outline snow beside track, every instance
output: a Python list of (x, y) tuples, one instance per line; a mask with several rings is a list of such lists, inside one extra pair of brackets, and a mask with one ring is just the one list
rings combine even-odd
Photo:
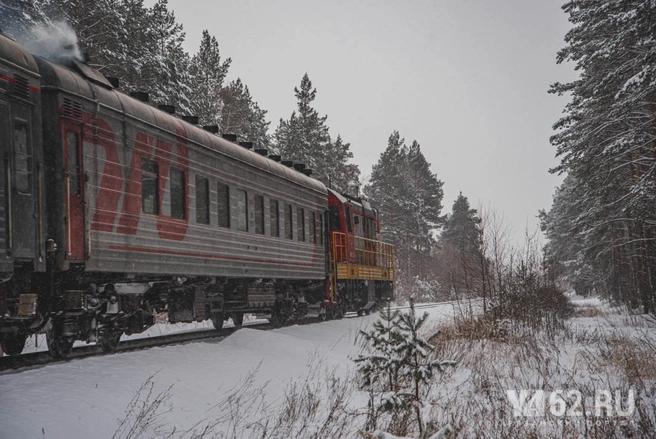
[[(232, 388), (244, 380), (250, 371), (257, 370), (255, 388), (266, 385), (268, 403), (274, 403), (282, 398), (287, 384), (304, 378), (317, 364), (345, 375), (354, 367), (351, 359), (360, 349), (355, 343), (357, 333), (377, 319), (376, 314), (365, 317), (348, 317), (342, 320), (266, 331), (244, 328), (221, 341), (211, 340), (139, 351), (100, 356), (49, 365), (21, 372), (0, 375), (0, 438), (111, 438), (125, 415), (126, 408), (141, 385), (153, 376), (155, 394), (171, 386), (170, 411), (164, 420), (166, 427), (179, 431), (188, 429), (212, 414), (212, 408)], [(453, 317), (455, 304), (448, 303), (420, 309), (418, 313), (428, 311), (432, 322), (443, 322)], [(176, 326), (166, 327), (157, 325), (144, 336), (173, 332)], [(210, 322), (201, 322), (176, 329), (189, 330), (209, 327)], [(46, 346), (39, 341), (39, 351)]]

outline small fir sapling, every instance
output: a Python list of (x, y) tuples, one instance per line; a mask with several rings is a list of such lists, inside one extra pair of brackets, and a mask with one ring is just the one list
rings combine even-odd
[(409, 419), (417, 425), (420, 438), (428, 438), (430, 421), (429, 414), (431, 405), (427, 399), (430, 383), (435, 371), (443, 371), (444, 367), (456, 365), (454, 361), (433, 360), (429, 354), (435, 348), (429, 343), (439, 335), (439, 330), (424, 338), (421, 334), (421, 330), (428, 317), (428, 313), (424, 313), (421, 317), (417, 317), (413, 300), (411, 298), (409, 312), (392, 311), (389, 305), (380, 315), (370, 331), (361, 331), (364, 341), (363, 345), (368, 353), (359, 355), (355, 360), (361, 381), (361, 388), (369, 392), (369, 407), (366, 428), (370, 431), (376, 429), (378, 416), (385, 412), (390, 413), (393, 419)]

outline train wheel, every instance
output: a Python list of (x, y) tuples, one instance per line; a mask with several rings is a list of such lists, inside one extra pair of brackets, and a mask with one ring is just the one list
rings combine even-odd
[(221, 330), (223, 327), (224, 320), (223, 318), (223, 314), (220, 312), (213, 312), (211, 317), (213, 325), (216, 330)]
[(68, 357), (71, 353), (74, 341), (75, 341), (73, 337), (67, 337), (57, 333), (53, 330), (51, 330), (46, 333), (47, 342), (49, 351), (51, 355), (55, 358), (60, 358), (64, 359)]
[(318, 316), (320, 321), (326, 321), (328, 317), (327, 310), (324, 308), (320, 311)]
[(23, 334), (18, 334), (16, 335), (6, 335), (0, 339), (0, 344), (3, 352), (11, 356), (21, 355), (20, 354), (24, 348), (27, 336)]
[(120, 338), (123, 332), (117, 331), (111, 331), (102, 335), (99, 340), (102, 350), (107, 353), (114, 352), (117, 348), (120, 342)]
[(237, 328), (241, 328), (243, 324), (244, 317), (244, 313), (236, 313), (232, 315), (232, 319), (235, 327)]

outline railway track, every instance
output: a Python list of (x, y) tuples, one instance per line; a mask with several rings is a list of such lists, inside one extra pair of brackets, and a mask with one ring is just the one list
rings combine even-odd
[[(204, 340), (227, 337), (240, 328), (230, 327), (219, 330), (207, 329), (181, 332), (157, 336), (121, 341), (115, 352), (107, 354), (102, 351), (100, 345), (88, 345), (75, 347), (67, 359), (55, 359), (46, 351), (27, 353), (16, 356), (10, 356), (0, 357), (0, 374), (17, 373), (33, 367), (102, 355), (110, 355), (115, 353), (128, 352), (155, 347), (159, 347)], [(253, 322), (251, 323), (244, 323), (243, 327), (252, 329), (265, 330), (270, 330), (275, 328), (271, 323)], [(426, 309), (441, 305), (457, 303), (457, 300), (452, 302), (430, 303), (415, 304), (415, 309)], [(308, 317), (298, 325), (310, 324), (319, 322), (318, 317)], [(409, 309), (409, 306), (392, 307), (393, 310), (402, 310)], [(350, 313), (345, 317), (356, 317), (356, 313)]]
[[(232, 327), (219, 330), (211, 329), (174, 333), (165, 335), (128, 340), (120, 342), (115, 352), (126, 352), (144, 349), (178, 344), (195, 341), (226, 337), (240, 328)], [(105, 354), (99, 345), (88, 345), (74, 348), (67, 359), (55, 359), (46, 351), (22, 354), (17, 356), (7, 356), (0, 358), (0, 374), (18, 372), (32, 367), (90, 357)], [(247, 328), (262, 330), (269, 330), (275, 327), (269, 323), (254, 323), (242, 325)]]

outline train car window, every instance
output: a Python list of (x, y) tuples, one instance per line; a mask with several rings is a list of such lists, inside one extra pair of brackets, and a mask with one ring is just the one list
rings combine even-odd
[(158, 189), (159, 185), (158, 176), (158, 165), (156, 162), (142, 158), (141, 163), (142, 176), (141, 180), (142, 194), (142, 212), (150, 214), (158, 214), (159, 210)]
[(255, 234), (265, 234), (264, 219), (264, 200), (263, 196), (259, 195), (254, 195), (254, 206), (255, 228)]
[(345, 219), (347, 230), (350, 233), (354, 232), (353, 231), (351, 216), (351, 212), (350, 207), (346, 206), (345, 207)]
[(244, 190), (237, 190), (237, 208), (238, 218), (237, 218), (239, 231), (248, 231), (248, 205), (247, 192)]
[(218, 223), (219, 227), (230, 228), (230, 201), (229, 186), (223, 183), (217, 183), (218, 203)]
[(309, 223), (310, 227), (309, 232), (310, 230), (309, 237), (309, 242), (311, 243), (315, 243), (316, 241), (316, 215), (315, 211), (310, 213)]
[(292, 206), (286, 203), (285, 208), (285, 238), (288, 239), (293, 239), (292, 211)]
[(209, 182), (207, 178), (197, 175), (195, 176), (196, 197), (196, 222), (199, 224), (210, 224), (209, 184)]
[(186, 204), (186, 195), (185, 191), (186, 187), (186, 180), (184, 171), (172, 167), (170, 170), (170, 184), (171, 206), (171, 217), (177, 219), (186, 219), (186, 214), (185, 210)]
[(14, 159), (15, 179), (16, 189), (21, 192), (25, 193), (29, 193), (31, 188), (30, 185), (31, 154), (31, 150), (28, 139), (28, 132), (27, 125), (22, 122), (16, 122), (14, 126)]
[(337, 231), (341, 230), (341, 224), (339, 212), (338, 208), (335, 206), (330, 206), (329, 209), (329, 223), (330, 231)]
[(279, 205), (278, 201), (274, 200), (270, 200), (270, 215), (271, 237), (280, 237), (279, 218)]
[(323, 239), (324, 233), (324, 227), (323, 218), (323, 214), (319, 214), (319, 225), (318, 230), (319, 228), (318, 241), (319, 245), (323, 245), (324, 243)]
[(297, 208), (297, 231), (298, 241), (305, 241), (305, 224), (304, 209), (300, 208)]

